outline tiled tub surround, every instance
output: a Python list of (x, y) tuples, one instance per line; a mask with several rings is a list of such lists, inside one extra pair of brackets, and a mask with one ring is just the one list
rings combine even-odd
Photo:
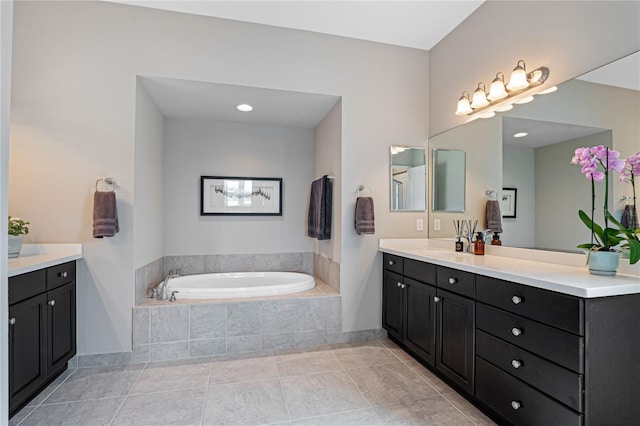
[(169, 271), (179, 270), (181, 275), (188, 275), (208, 273), (243, 272), (270, 272), (274, 271), (293, 272), (302, 272), (315, 276), (335, 290), (339, 292), (340, 265), (325, 256), (308, 252), (290, 253), (246, 254), (200, 255), (165, 256), (137, 269), (135, 275), (135, 300), (137, 305), (150, 294), (151, 288), (155, 287), (167, 276)]

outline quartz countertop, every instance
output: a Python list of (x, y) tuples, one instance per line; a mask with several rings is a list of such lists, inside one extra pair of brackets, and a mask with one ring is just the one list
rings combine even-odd
[(24, 244), (19, 257), (8, 259), (8, 276), (10, 277), (53, 266), (74, 260), (82, 259), (82, 244)]
[[(487, 244), (484, 256), (455, 252), (453, 241), (447, 241), (428, 239), (380, 239), (379, 244), (379, 251), (433, 264), (454, 268), (478, 274), (584, 298), (591, 298), (640, 293), (640, 275), (620, 273), (613, 277), (591, 275), (584, 263), (584, 255), (578, 255), (550, 252), (535, 253), (539, 250), (514, 249), (488, 246)], [(554, 261), (548, 261), (550, 256), (555, 257)], [(558, 264), (559, 259), (565, 264)], [(497, 255), (504, 251), (504, 255)]]

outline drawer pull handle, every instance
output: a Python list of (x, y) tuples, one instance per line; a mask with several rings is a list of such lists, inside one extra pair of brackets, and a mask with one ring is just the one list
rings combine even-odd
[(395, 265), (396, 262), (392, 260), (391, 260), (387, 263), (391, 266)]
[(517, 410), (521, 408), (522, 406), (521, 402), (515, 400), (511, 402), (511, 407), (515, 410)]
[(517, 369), (521, 367), (522, 366), (522, 362), (518, 360), (515, 359), (511, 361), (511, 364), (514, 369)]
[(515, 294), (512, 298), (512, 302), (517, 305), (523, 302), (523, 299), (519, 296), (515, 296)]
[(397, 282), (397, 287), (400, 288), (401, 288), (402, 284), (403, 283)]
[(48, 302), (49, 305), (53, 307), (54, 305), (55, 307), (56, 301), (54, 300), (52, 300)]
[(523, 330), (519, 328), (515, 327), (511, 329), (511, 331), (514, 336), (521, 336), (519, 335), (523, 334)]
[(451, 277), (448, 280), (449, 284), (456, 284), (458, 282), (457, 278)]
[(15, 325), (16, 321), (16, 318), (14, 317), (12, 318), (10, 318), (9, 323), (11, 325)]
[(66, 278), (68, 276), (68, 272), (64, 271), (66, 272), (59, 272), (58, 275), (59, 277)]
[(407, 286), (405, 284), (401, 284), (401, 289), (405, 289)]
[(441, 300), (440, 298), (436, 296), (436, 297), (433, 298), (434, 302), (437, 303)]

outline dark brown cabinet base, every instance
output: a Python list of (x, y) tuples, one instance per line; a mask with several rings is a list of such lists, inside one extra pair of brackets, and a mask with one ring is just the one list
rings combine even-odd
[(9, 412), (13, 415), (67, 368), (67, 362), (76, 354), (76, 303), (75, 262), (70, 262), (65, 264), (9, 278)]

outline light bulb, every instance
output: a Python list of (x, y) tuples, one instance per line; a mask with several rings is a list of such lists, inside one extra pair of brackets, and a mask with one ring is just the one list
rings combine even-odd
[(486, 96), (484, 83), (479, 83), (477, 88), (474, 92), (471, 104), (471, 108), (477, 109), (488, 105), (489, 103)]
[(470, 105), (468, 94), (465, 90), (459, 99), (458, 102), (457, 109), (455, 113), (455, 115), (466, 115), (472, 113), (473, 111)]
[(502, 99), (508, 96), (508, 94), (505, 89), (504, 82), (504, 75), (500, 72), (496, 74), (496, 78), (492, 81), (489, 93), (487, 97), (491, 101), (495, 100)]
[[(519, 90), (527, 88), (529, 85), (527, 78), (525, 66), (526, 66), (524, 60), (519, 60), (516, 67), (512, 72), (510, 80), (506, 87), (508, 89), (511, 91)], [(522, 66), (520, 65), (522, 62)]]

